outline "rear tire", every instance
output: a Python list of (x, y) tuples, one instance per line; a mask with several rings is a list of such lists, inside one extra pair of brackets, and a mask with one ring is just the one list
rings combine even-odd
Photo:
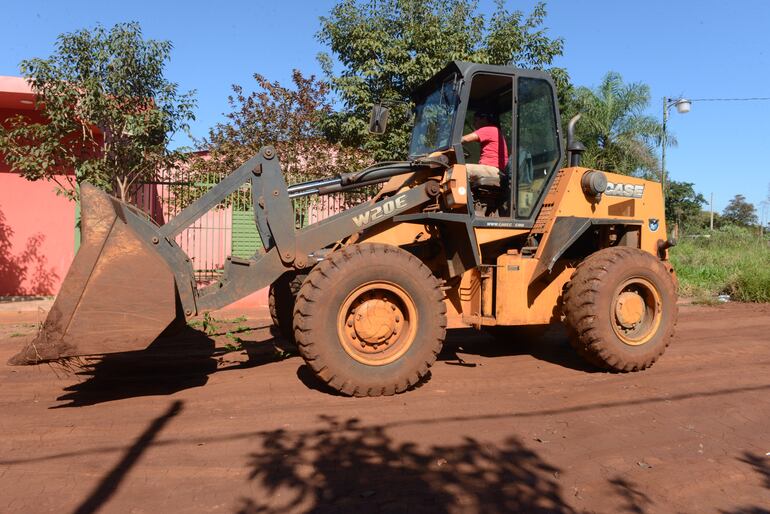
[(676, 289), (670, 273), (659, 259), (636, 248), (612, 247), (595, 252), (579, 264), (565, 289), (564, 298), (565, 323), (570, 333), (571, 344), (580, 356), (595, 366), (612, 371), (627, 372), (641, 370), (650, 366), (663, 354), (673, 337), (677, 318)]
[(318, 377), (332, 388), (346, 395), (357, 396), (376, 396), (400, 393), (419, 383), (426, 375), (441, 349), (446, 331), (446, 310), (439, 281), (419, 259), (400, 248), (383, 244), (364, 243), (346, 247), (331, 254), (311, 271), (299, 292), (294, 311), (294, 331), (300, 354)]
[(293, 272), (287, 272), (277, 279), (269, 288), (269, 311), (273, 323), (282, 337), (291, 344), (295, 344), (293, 328), (293, 314), (296, 297), (307, 275), (305, 274), (297, 274)]

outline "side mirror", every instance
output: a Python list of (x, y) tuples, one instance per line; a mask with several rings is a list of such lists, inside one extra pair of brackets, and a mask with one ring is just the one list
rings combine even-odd
[(379, 104), (374, 104), (372, 110), (369, 125), (369, 132), (373, 134), (384, 134), (386, 130), (389, 113), (389, 109)]

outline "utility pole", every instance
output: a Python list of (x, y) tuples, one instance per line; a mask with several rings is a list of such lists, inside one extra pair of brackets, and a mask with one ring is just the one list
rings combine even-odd
[(713, 205), (714, 197), (713, 191), (711, 194), (710, 205), (710, 230), (713, 231), (714, 229), (714, 209)]
[(666, 156), (667, 134), (667, 127), (668, 115), (669, 101), (668, 97), (663, 97), (663, 121), (662, 128), (663, 132), (662, 136), (661, 161), (661, 175), (660, 180), (664, 198), (666, 197)]
[(666, 167), (666, 149), (668, 138), (667, 134), (668, 112), (671, 107), (675, 106), (680, 114), (684, 114), (689, 112), (691, 107), (691, 101), (684, 98), (672, 99), (667, 97), (663, 97), (663, 119), (661, 145), (661, 169), (660, 180), (664, 198), (666, 197), (667, 184)]

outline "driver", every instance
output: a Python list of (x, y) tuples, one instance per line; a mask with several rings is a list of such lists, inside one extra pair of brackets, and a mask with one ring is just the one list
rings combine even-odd
[(494, 114), (482, 112), (476, 112), (474, 116), (474, 131), (462, 137), (462, 143), (480, 142), (480, 156), (478, 164), (466, 164), (466, 168), (471, 184), (476, 184), (481, 177), (492, 177), (499, 178), (508, 160), (508, 151), (504, 135), (498, 125)]

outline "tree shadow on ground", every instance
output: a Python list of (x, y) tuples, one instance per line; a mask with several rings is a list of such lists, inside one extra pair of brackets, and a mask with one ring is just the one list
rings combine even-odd
[(73, 514), (89, 514), (97, 512), (108, 502), (117, 491), (121, 483), (143, 455), (148, 448), (150, 448), (166, 425), (183, 410), (184, 403), (179, 400), (172, 402), (164, 413), (154, 419), (143, 433), (138, 436), (131, 446), (127, 447), (122, 457), (110, 471), (103, 477), (92, 491), (75, 510)]
[(266, 495), (254, 498), (241, 498), (237, 511), (242, 514), (292, 512), (464, 512), (505, 513), (509, 512), (548, 513), (575, 512), (564, 500), (557, 476), (560, 470), (544, 461), (517, 438), (512, 436), (499, 445), (485, 443), (467, 436), (458, 445), (436, 445), (424, 448), (408, 442), (400, 443), (393, 441), (382, 426), (364, 426), (355, 419), (341, 421), (334, 417), (321, 415), (322, 429), (302, 431), (274, 430), (261, 435), (261, 450), (249, 456), (249, 477)]
[[(754, 454), (747, 451), (743, 455), (739, 460), (744, 463), (750, 465), (757, 474), (759, 474), (763, 481), (762, 486), (766, 491), (766, 498), (770, 498), (770, 455), (763, 456), (759, 454)], [(764, 505), (756, 505), (744, 506), (731, 510), (727, 511), (721, 510), (722, 514), (770, 514), (770, 504), (763, 501)]]
[(438, 359), (449, 364), (473, 365), (473, 355), (491, 358), (504, 356), (529, 355), (540, 361), (546, 362), (567, 368), (592, 373), (600, 371), (579, 357), (569, 344), (565, 327), (560, 324), (525, 327), (493, 327), (487, 331), (480, 331), (470, 328), (449, 330), (443, 350)]
[(653, 505), (653, 501), (634, 483), (628, 479), (621, 477), (616, 477), (609, 480), (609, 482), (618, 495), (624, 500), (624, 504), (620, 508), (620, 512), (628, 512), (636, 514), (644, 514)]
[[(275, 340), (270, 336), (252, 341), (241, 339), (243, 350), (237, 353), (217, 346), (215, 340), (204, 333), (188, 326), (172, 337), (157, 338), (146, 350), (110, 354), (91, 359), (74, 359), (65, 363), (65, 367), (82, 380), (65, 388), (66, 393), (56, 399), (68, 402), (51, 408), (76, 407), (141, 396), (168, 395), (187, 389), (205, 385), (210, 375), (217, 372), (255, 367), (283, 360), (288, 354), (276, 352)], [(239, 359), (231, 360), (230, 355), (237, 355)]]

